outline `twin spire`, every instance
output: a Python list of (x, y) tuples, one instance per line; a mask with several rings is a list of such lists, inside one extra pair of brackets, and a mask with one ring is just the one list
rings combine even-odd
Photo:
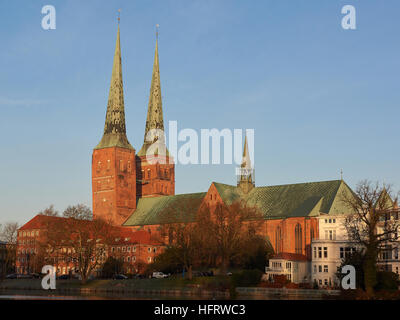
[[(95, 149), (99, 149), (117, 147), (128, 149), (133, 149), (132, 145), (130, 144), (126, 135), (124, 96), (124, 92), (122, 78), (121, 49), (119, 26), (119, 18), (118, 21), (118, 26), (117, 41), (115, 47), (114, 60), (111, 78), (110, 91), (108, 98), (107, 110), (103, 136), (100, 142)], [(165, 144), (163, 111), (162, 110), (161, 91), (160, 70), (158, 58), (158, 31), (157, 29), (156, 50), (154, 58), (153, 73), (151, 81), (149, 104), (147, 114), (146, 127), (144, 137), (144, 142), (143, 146), (137, 156), (145, 156), (148, 148), (153, 143), (158, 140)], [(159, 129), (162, 134), (152, 136), (152, 129)]]
[(118, 28), (116, 44), (113, 65), (107, 108), (104, 131), (102, 139), (95, 149), (99, 149), (113, 147), (119, 147), (129, 149), (133, 149), (127, 138), (126, 131), (123, 86), (121, 57), (120, 40), (120, 29), (118, 23)]
[[(113, 147), (117, 147), (133, 149), (127, 138), (126, 133), (122, 72), (119, 22), (118, 24), (118, 30), (111, 81), (107, 109), (104, 132), (101, 142), (97, 145), (95, 149), (99, 149)], [(165, 144), (162, 104), (161, 87), (159, 67), (158, 46), (158, 29), (156, 36), (156, 44), (154, 61), (151, 85), (143, 148), (139, 151), (138, 156), (145, 156), (148, 148), (153, 143), (158, 140)], [(152, 137), (152, 129), (158, 129), (163, 133)]]
[[(99, 149), (113, 147), (119, 147), (129, 149), (133, 149), (127, 138), (126, 133), (123, 87), (120, 40), (120, 30), (118, 25), (118, 29), (111, 80), (104, 131), (102, 139), (95, 149)], [(158, 29), (157, 32), (155, 53), (150, 93), (145, 132), (144, 143), (137, 156), (145, 156), (147, 151), (148, 147), (158, 140), (161, 143), (165, 145), (164, 126), (162, 105), (161, 86), (159, 66), (158, 47)], [(248, 148), (247, 135), (245, 139), (242, 163), (240, 168), (241, 172), (238, 181), (238, 185), (244, 184), (254, 186), (254, 171), (252, 167)], [(158, 129), (160, 133), (154, 135), (152, 133), (154, 129)], [(169, 155), (169, 151), (165, 148), (167, 155)]]
[(167, 156), (169, 153), (165, 145), (164, 125), (163, 116), (162, 101), (161, 86), (159, 66), (158, 45), (158, 26), (157, 24), (156, 37), (156, 42), (152, 76), (149, 99), (148, 108), (144, 138), (144, 143), (141, 149), (138, 153), (138, 156), (145, 156), (148, 148), (157, 141), (164, 147), (160, 148), (165, 150), (156, 150), (156, 152), (161, 154), (166, 152)]

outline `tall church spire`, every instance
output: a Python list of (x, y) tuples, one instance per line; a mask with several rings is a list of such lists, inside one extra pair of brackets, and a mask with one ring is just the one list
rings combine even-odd
[(129, 149), (133, 149), (127, 138), (126, 133), (123, 87), (122, 70), (121, 58), (120, 39), (120, 34), (119, 21), (118, 23), (118, 28), (116, 44), (113, 65), (111, 81), (106, 115), (104, 131), (102, 139), (95, 149), (99, 149), (113, 147), (119, 147)]
[(247, 138), (247, 134), (245, 137), (244, 149), (243, 152), (243, 156), (242, 161), (241, 168), (250, 169), (251, 169), (251, 162), (248, 147)]
[(247, 136), (246, 134), (245, 139), (242, 162), (240, 168), (239, 167), (238, 186), (246, 193), (248, 193), (254, 186), (254, 170), (251, 165), (250, 155), (248, 147)]
[[(155, 52), (151, 84), (148, 108), (143, 147), (141, 149), (138, 154), (140, 156), (144, 156), (149, 146), (155, 142), (165, 144), (164, 125), (163, 117), (162, 100), (161, 90), (160, 75), (159, 67), (158, 44), (158, 26), (157, 24), (156, 37), (156, 41)], [(153, 132), (154, 128), (160, 130), (159, 134)], [(168, 156), (168, 150), (165, 149), (167, 154)], [(161, 153), (161, 150), (158, 151)]]

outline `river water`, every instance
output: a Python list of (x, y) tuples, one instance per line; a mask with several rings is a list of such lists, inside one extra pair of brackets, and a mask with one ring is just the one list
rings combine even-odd
[(204, 300), (204, 297), (196, 296), (186, 296), (164, 295), (151, 294), (147, 295), (137, 294), (134, 295), (130, 294), (121, 294), (111, 293), (84, 295), (86, 294), (76, 295), (67, 295), (63, 293), (61, 295), (60, 293), (50, 294), (48, 292), (39, 290), (0, 290), (0, 300), (200, 300)]

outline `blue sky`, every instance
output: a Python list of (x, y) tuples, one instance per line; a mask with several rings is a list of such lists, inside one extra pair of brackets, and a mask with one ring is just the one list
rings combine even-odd
[[(221, 0), (59, 1), (1, 0), (0, 5), (0, 113), (1, 156), (0, 161), (0, 222), (14, 220), (23, 223), (52, 203), (60, 212), (71, 204), (84, 203), (91, 206), (91, 152), (102, 136), (116, 34), (116, 11), (121, 8), (121, 42), (128, 139), (138, 151), (142, 145), (154, 53), (154, 25), (160, 24), (159, 53), (165, 121), (178, 120), (178, 129), (227, 128), (255, 128), (256, 185), (269, 185), (338, 179), (343, 168), (345, 181), (353, 186), (362, 179), (385, 181), (400, 190), (399, 105), (400, 44), (398, 40), (400, 29), (400, 5), (398, 1), (274, 0), (245, 1)], [(235, 184), (235, 165), (205, 165), (187, 166), (177, 165), (176, 170), (176, 193), (206, 191), (212, 181)], [(341, 25), (341, 8), (346, 4), (353, 4), (357, 11), (357, 30), (342, 30)], [(41, 7), (48, 4), (56, 7), (57, 30), (45, 31), (41, 28)]]

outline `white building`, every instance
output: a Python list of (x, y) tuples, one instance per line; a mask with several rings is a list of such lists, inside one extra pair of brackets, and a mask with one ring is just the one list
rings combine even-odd
[[(400, 241), (395, 241), (399, 234), (392, 234), (388, 240), (386, 244), (385, 249), (379, 253), (378, 258), (377, 264), (380, 270), (393, 272), (399, 274), (400, 270), (400, 262), (399, 257)], [(384, 232), (385, 224), (390, 223), (388, 224), (395, 223), (399, 223), (400, 214), (397, 209), (393, 212), (387, 214), (384, 220), (379, 222), (377, 230), (378, 234), (382, 233)]]
[(348, 240), (347, 234), (344, 223), (345, 218), (342, 216), (320, 215), (318, 218), (319, 232), (320, 238), (312, 240), (311, 248), (312, 252), (311, 271), (311, 280), (312, 284), (317, 283), (319, 287), (336, 287), (340, 285), (337, 273), (342, 262), (342, 259), (354, 252), (358, 246)]
[(304, 283), (310, 283), (310, 261), (308, 261), (306, 256), (300, 254), (286, 253), (280, 253), (272, 257), (269, 261), (269, 265), (265, 271), (266, 275), (265, 275), (264, 279), (272, 281), (276, 275), (285, 275), (287, 280), (297, 284)]

